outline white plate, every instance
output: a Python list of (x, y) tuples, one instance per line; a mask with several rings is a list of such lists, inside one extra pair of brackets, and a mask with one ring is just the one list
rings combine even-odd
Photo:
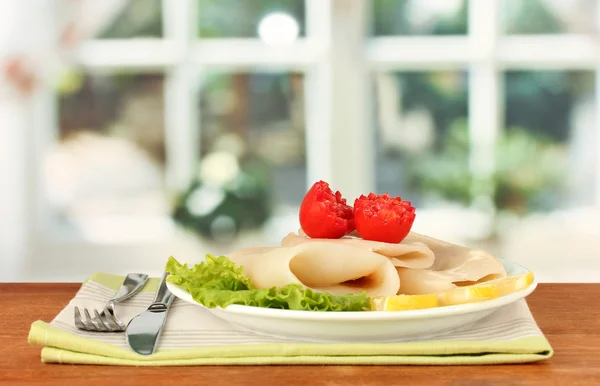
[[(409, 339), (412, 337), (433, 335), (445, 331), (449, 331), (484, 318), (500, 308), (525, 297), (534, 291), (537, 285), (534, 277), (534, 282), (523, 290), (491, 300), (467, 304), (415, 310), (388, 312), (320, 312), (273, 309), (239, 305), (231, 305), (225, 308), (207, 308), (195, 301), (187, 291), (171, 283), (167, 283), (168, 288), (177, 298), (204, 308), (223, 320), (255, 333), (291, 339), (313, 341), (380, 342)], [(510, 276), (528, 272), (527, 268), (499, 258)]]

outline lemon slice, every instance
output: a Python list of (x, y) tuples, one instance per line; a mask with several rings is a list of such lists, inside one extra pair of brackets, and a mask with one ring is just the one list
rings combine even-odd
[(435, 294), (426, 294), (422, 295), (400, 295), (372, 298), (372, 309), (376, 311), (397, 311), (430, 308), (438, 307), (438, 296)]
[(492, 285), (496, 288), (499, 293), (499, 297), (505, 295), (509, 293), (516, 292), (522, 290), (526, 288), (534, 282), (534, 276), (533, 272), (528, 272), (526, 273), (493, 280), (487, 282), (476, 284), (475, 287)]
[(454, 289), (439, 293), (438, 296), (440, 306), (463, 304), (488, 300), (496, 298), (500, 296), (497, 288), (493, 285), (487, 286), (478, 286), (473, 285), (471, 286), (459, 287)]
[(371, 303), (373, 311), (396, 311), (431, 308), (441, 306), (445, 306), (463, 304), (489, 300), (511, 293), (520, 291), (526, 288), (533, 283), (534, 277), (533, 271), (525, 273), (502, 278), (467, 286), (459, 287), (443, 292), (435, 294), (383, 296), (373, 298)]
[(533, 281), (534, 276), (531, 271), (526, 273), (493, 280), (469, 286), (460, 287), (447, 291), (438, 294), (438, 298), (440, 306), (463, 304), (493, 299), (510, 293), (519, 291), (529, 286)]

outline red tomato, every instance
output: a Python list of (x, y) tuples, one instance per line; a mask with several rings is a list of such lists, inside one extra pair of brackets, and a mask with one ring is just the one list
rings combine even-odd
[(361, 237), (366, 240), (378, 241), (392, 243), (399, 243), (407, 236), (411, 229), (415, 218), (415, 209), (409, 201), (404, 201), (399, 197), (389, 197), (388, 193), (381, 195), (371, 193), (366, 197), (362, 195), (354, 201), (354, 216), (357, 230)]
[(300, 207), (299, 216), (300, 224), (304, 232), (311, 238), (322, 238), (337, 239), (351, 232), (355, 229), (353, 214), (353, 208), (346, 204), (346, 200), (339, 191), (333, 192), (330, 188), (328, 183), (323, 181), (317, 181), (311, 188), (305, 196)]

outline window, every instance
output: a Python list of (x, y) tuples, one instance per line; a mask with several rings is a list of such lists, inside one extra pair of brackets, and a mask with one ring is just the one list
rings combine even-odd
[[(598, 1), (524, 0), (413, 0), (348, 2), (343, 0), (261, 0), (246, 2), (197, 0), (161, 1), (132, 1), (98, 38), (85, 44), (78, 54), (77, 68), (65, 74), (51, 94), (39, 99), (38, 107), (48, 119), (39, 121), (40, 143), (39, 169), (34, 180), (43, 183), (33, 224), (38, 240), (31, 255), (32, 276), (77, 279), (93, 270), (125, 271), (134, 267), (157, 273), (170, 253), (192, 263), (205, 253), (219, 254), (244, 244), (277, 243), (285, 233), (298, 229), (296, 209), (308, 184), (323, 178), (352, 198), (365, 191), (387, 191), (411, 199), (419, 206), (415, 230), (453, 241), (484, 247), (536, 270), (541, 280), (585, 280), (583, 270), (563, 268), (556, 244), (534, 235), (544, 229), (547, 234), (559, 234), (552, 216), (575, 216), (590, 228), (599, 217), (586, 208), (600, 205), (600, 161), (598, 157), (596, 44), (589, 34), (597, 34), (595, 15)], [(575, 242), (576, 229), (563, 233), (564, 243)], [(578, 238), (586, 254), (600, 251)], [(600, 271), (600, 256), (594, 266)]]

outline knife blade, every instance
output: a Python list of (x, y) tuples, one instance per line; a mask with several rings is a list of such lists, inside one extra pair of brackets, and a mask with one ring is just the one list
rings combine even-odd
[(174, 299), (174, 295), (169, 291), (166, 285), (167, 272), (165, 272), (162, 277), (156, 294), (153, 302), (148, 309), (132, 319), (128, 324), (125, 332), (127, 343), (132, 350), (142, 355), (150, 355), (154, 353), (158, 344), (158, 341), (164, 327), (170, 307)]

